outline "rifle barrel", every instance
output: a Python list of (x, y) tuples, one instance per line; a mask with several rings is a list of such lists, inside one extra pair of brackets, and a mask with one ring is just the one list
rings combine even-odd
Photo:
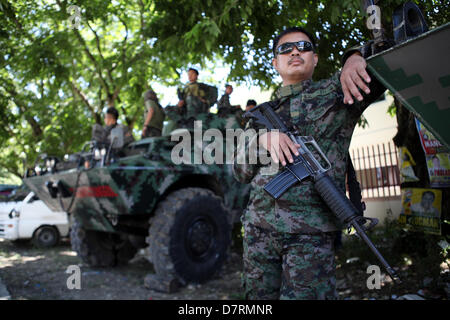
[(354, 227), (359, 236), (362, 238), (372, 251), (380, 262), (381, 262), (384, 267), (389, 274), (393, 281), (397, 283), (401, 283), (401, 281), (395, 271), (388, 263), (381, 254), (368, 237), (364, 230), (355, 219), (349, 224)]

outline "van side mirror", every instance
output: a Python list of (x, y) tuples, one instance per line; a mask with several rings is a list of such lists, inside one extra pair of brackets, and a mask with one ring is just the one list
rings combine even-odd
[(20, 215), (20, 213), (16, 210), (13, 208), (8, 215), (9, 218), (12, 219), (15, 217), (19, 217)]

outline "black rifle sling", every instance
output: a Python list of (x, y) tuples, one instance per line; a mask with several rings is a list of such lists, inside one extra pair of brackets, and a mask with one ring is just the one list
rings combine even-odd
[(362, 200), (362, 196), (361, 191), (360, 184), (357, 179), (355, 170), (349, 153), (347, 153), (347, 168), (346, 172), (347, 176), (347, 184), (349, 192), (350, 200), (356, 208), (362, 217), (365, 209), (365, 204)]

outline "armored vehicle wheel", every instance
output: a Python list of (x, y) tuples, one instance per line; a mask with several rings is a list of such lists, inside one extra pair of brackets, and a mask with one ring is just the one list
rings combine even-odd
[(147, 249), (147, 257), (153, 264), (157, 275), (166, 278), (174, 278), (179, 280), (182, 285), (191, 282), (201, 283), (209, 279), (224, 263), (231, 240), (231, 228), (227, 212), (223, 204), (222, 199), (209, 190), (198, 188), (185, 188), (169, 194), (166, 199), (159, 203), (151, 223), (147, 241), (149, 245)]
[(58, 230), (54, 227), (50, 226), (42, 226), (35, 231), (32, 238), (32, 242), (36, 247), (43, 248), (53, 247), (54, 246), (58, 243), (59, 239), (59, 234)]
[(127, 238), (122, 239), (120, 235), (104, 232), (83, 229), (79, 221), (74, 217), (71, 225), (70, 238), (72, 248), (82, 260), (85, 263), (94, 267), (108, 267), (125, 264), (136, 255), (137, 250), (130, 242)]

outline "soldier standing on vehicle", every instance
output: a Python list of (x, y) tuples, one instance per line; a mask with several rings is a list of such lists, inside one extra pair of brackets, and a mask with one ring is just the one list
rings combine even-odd
[(234, 105), (232, 106), (230, 102), (230, 96), (233, 91), (233, 87), (231, 85), (227, 84), (225, 86), (225, 92), (217, 103), (218, 109), (217, 115), (220, 117), (225, 118), (229, 116), (230, 115), (234, 115), (236, 121), (238, 125), (242, 127), (243, 119), (243, 115), (244, 111), (242, 110), (240, 105)]
[(230, 96), (233, 91), (233, 89), (232, 85), (228, 84), (226, 84), (225, 87), (225, 92), (220, 99), (217, 104), (218, 106), (218, 113), (220, 114), (222, 110), (231, 110), (233, 111), (237, 109), (241, 109), (240, 105), (237, 105), (231, 106), (230, 100)]
[[(244, 284), (247, 299), (336, 299), (335, 258), (334, 240), (337, 232), (342, 229), (337, 219), (314, 188), (312, 181), (304, 181), (291, 187), (277, 200), (270, 197), (262, 187), (276, 175), (261, 174), (262, 164), (238, 164), (235, 159), (233, 170), (235, 178), (244, 183), (252, 183), (252, 189), (248, 205), (241, 219), (244, 227)], [(311, 78), (318, 61), (314, 37), (301, 27), (288, 28), (273, 40), (273, 65), (283, 79), (283, 85), (277, 92), (280, 106), (276, 111), (287, 125), (295, 127), (299, 135), (311, 135), (334, 166), (328, 173), (344, 192), (347, 154), (353, 130), (364, 109), (385, 90), (374, 78), (370, 78), (366, 71), (366, 62), (361, 54), (365, 50), (352, 50), (344, 54), (344, 68), (328, 79), (315, 82)], [(293, 161), (292, 154), (298, 154), (297, 146), (285, 133), (270, 132), (253, 136), (252, 141), (258, 140), (259, 146), (268, 151), (274, 162), (284, 164)], [(248, 159), (252, 142), (247, 140), (238, 147), (238, 152), (244, 152)], [(260, 129), (249, 119), (248, 128)], [(359, 92), (358, 87), (365, 92), (364, 96)]]
[(186, 119), (193, 117), (194, 119), (197, 114), (208, 112), (209, 108), (209, 103), (206, 97), (206, 93), (201, 83), (197, 82), (199, 72), (193, 68), (189, 68), (188, 73), (188, 78), (189, 82), (179, 93), (180, 99), (177, 105), (179, 108), (186, 107)]
[(144, 101), (146, 110), (144, 116), (144, 125), (142, 133), (142, 138), (161, 136), (164, 122), (165, 114), (163, 109), (159, 103), (156, 93), (152, 90), (147, 90), (144, 95)]

